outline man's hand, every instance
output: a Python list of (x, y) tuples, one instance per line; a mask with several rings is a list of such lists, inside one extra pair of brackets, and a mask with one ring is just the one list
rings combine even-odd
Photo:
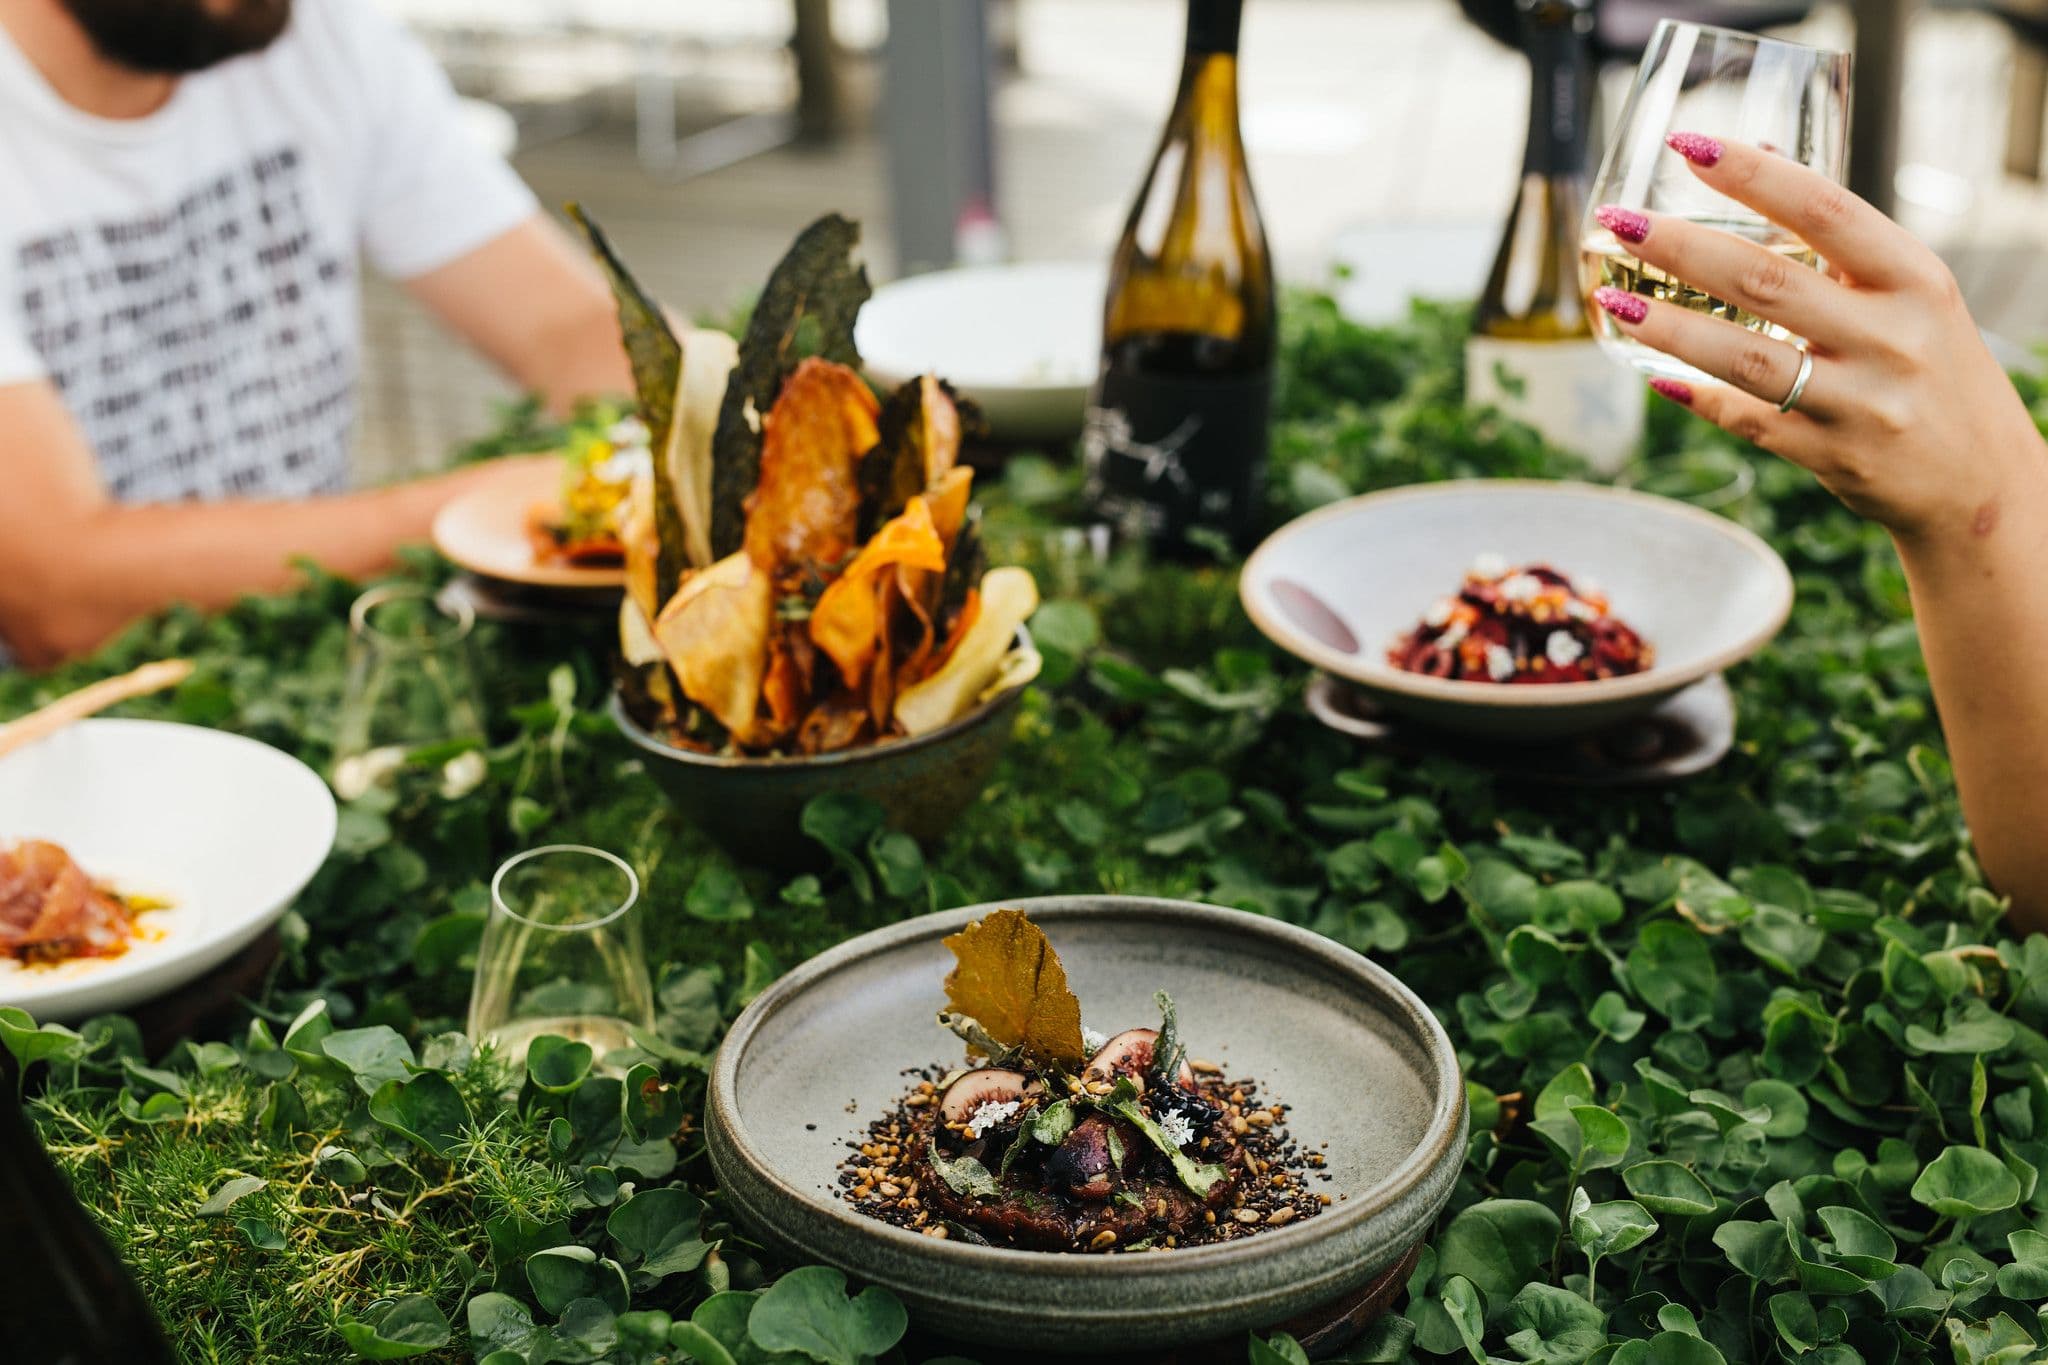
[(24, 665), (43, 666), (91, 649), (132, 620), (178, 602), (216, 609), (247, 593), (284, 589), (291, 581), (290, 560), (303, 555), (344, 576), (365, 576), (389, 566), (398, 545), (427, 539), (433, 517), (447, 500), (480, 484), (506, 478), (531, 479), (527, 457), (473, 466), (427, 480), (347, 496), (301, 501), (182, 503), (123, 506), (109, 498), (81, 432), (49, 383), (39, 382), (0, 386), (0, 583), (0, 639)]

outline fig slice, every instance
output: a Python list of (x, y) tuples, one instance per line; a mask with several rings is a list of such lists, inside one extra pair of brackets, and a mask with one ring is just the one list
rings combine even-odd
[(940, 1102), (943, 1119), (949, 1124), (965, 1125), (984, 1103), (1021, 1102), (1039, 1088), (1022, 1072), (996, 1068), (983, 1068), (964, 1073), (945, 1089)]
[[(1086, 1082), (1112, 1082), (1119, 1076), (1129, 1076), (1142, 1092), (1146, 1084), (1146, 1074), (1151, 1068), (1159, 1034), (1154, 1028), (1133, 1028), (1113, 1036), (1091, 1057), (1082, 1077)], [(1196, 1082), (1192, 1068), (1183, 1059), (1177, 1077), (1179, 1087), (1194, 1090)]]

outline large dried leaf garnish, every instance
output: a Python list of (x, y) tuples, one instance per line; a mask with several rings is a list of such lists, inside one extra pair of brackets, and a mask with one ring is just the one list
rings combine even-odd
[(955, 955), (956, 965), (944, 983), (952, 1012), (972, 1018), (997, 1044), (1022, 1050), (1038, 1063), (1078, 1070), (1085, 1060), (1079, 1003), (1069, 988), (1063, 966), (1043, 932), (1020, 911), (1000, 909), (943, 940)]
[[(583, 230), (608, 281), (617, 305), (622, 340), (634, 381), (641, 417), (650, 432), (652, 450), (667, 451), (675, 413), (683, 350), (660, 307), (631, 274), (600, 229), (575, 202), (566, 211)], [(655, 523), (659, 539), (656, 579), (657, 593), (662, 597), (674, 592), (686, 566), (684, 529), (673, 485), (667, 477), (655, 480)]]
[(795, 351), (799, 326), (807, 317), (815, 324), (817, 355), (857, 369), (860, 361), (853, 340), (854, 318), (871, 291), (864, 269), (850, 258), (859, 237), (859, 225), (834, 213), (807, 226), (772, 273), (753, 312), (723, 402), (713, 443), (711, 542), (714, 556), (721, 558), (736, 551), (747, 537), (745, 500), (759, 482), (762, 440), (761, 423), (798, 359)]

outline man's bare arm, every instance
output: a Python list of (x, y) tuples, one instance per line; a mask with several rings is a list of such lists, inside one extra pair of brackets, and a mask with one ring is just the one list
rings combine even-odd
[(614, 304), (597, 267), (549, 217), (539, 215), (448, 264), (405, 282), (408, 291), (524, 389), (542, 395), (552, 412), (565, 416), (579, 397), (632, 394), (632, 380), (619, 339)]
[(131, 621), (177, 602), (215, 609), (246, 593), (280, 589), (291, 582), (290, 560), (303, 555), (341, 574), (364, 576), (390, 565), (397, 546), (426, 539), (433, 516), (448, 499), (482, 481), (519, 476), (501, 461), (386, 489), (316, 500), (120, 505), (108, 496), (82, 434), (50, 384), (41, 381), (0, 386), (0, 625), (0, 637), (23, 663), (38, 667), (90, 649)]

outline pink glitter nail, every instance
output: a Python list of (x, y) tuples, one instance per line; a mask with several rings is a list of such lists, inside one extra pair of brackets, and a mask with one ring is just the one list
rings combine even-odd
[(1595, 214), (1596, 221), (1620, 239), (1630, 243), (1641, 243), (1650, 231), (1650, 221), (1644, 213), (1609, 204), (1599, 207)]
[(1719, 161), (1725, 150), (1721, 142), (1706, 135), (1688, 132), (1674, 132), (1666, 137), (1666, 144), (1693, 164), (1710, 168)]
[(1680, 381), (1660, 377), (1649, 380), (1650, 388), (1663, 397), (1682, 406), (1690, 406), (1693, 401), (1693, 391), (1690, 386)]
[(1607, 312), (1626, 323), (1639, 324), (1646, 318), (1648, 310), (1648, 302), (1638, 296), (1617, 288), (1603, 286), (1595, 290), (1593, 296), (1595, 302)]

